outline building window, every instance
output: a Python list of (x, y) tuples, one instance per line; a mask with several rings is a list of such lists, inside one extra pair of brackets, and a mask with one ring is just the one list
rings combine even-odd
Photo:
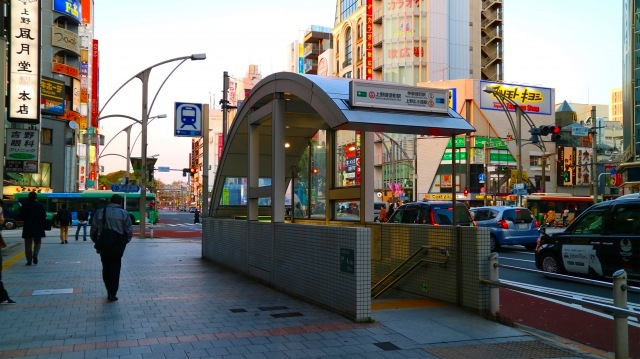
[(41, 131), (41, 144), (46, 145), (52, 145), (53, 141), (52, 142), (53, 134), (53, 130), (49, 128), (42, 128)]
[(351, 29), (349, 26), (346, 30), (345, 35), (345, 42), (344, 46), (345, 54), (345, 67), (351, 64), (352, 62), (352, 44)]
[(344, 0), (342, 1), (341, 2), (341, 12), (340, 21), (344, 21), (358, 8), (360, 0)]

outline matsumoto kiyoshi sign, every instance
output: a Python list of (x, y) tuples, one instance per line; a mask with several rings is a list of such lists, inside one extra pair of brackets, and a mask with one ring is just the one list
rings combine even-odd
[[(480, 81), (480, 109), (504, 111), (500, 103), (497, 96), (501, 96), (516, 103), (524, 112), (532, 114), (550, 115), (554, 99), (554, 89), (514, 84)], [(509, 111), (515, 111), (515, 107), (507, 101), (504, 101)], [(486, 93), (484, 88), (492, 88), (498, 94)]]

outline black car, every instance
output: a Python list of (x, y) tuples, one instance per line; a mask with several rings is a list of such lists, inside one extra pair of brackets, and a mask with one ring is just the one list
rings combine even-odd
[[(424, 201), (422, 202), (414, 202), (403, 204), (396, 209), (388, 220), (388, 223), (408, 223), (438, 225), (453, 225), (453, 203), (444, 201)], [(464, 226), (473, 226), (474, 224), (470, 212), (464, 203), (460, 202), (456, 202), (456, 212), (457, 225)]]
[(617, 270), (624, 269), (627, 273), (629, 279), (635, 281), (640, 280), (640, 196), (629, 196), (624, 198), (594, 204), (577, 217), (563, 232), (547, 235), (543, 230), (538, 241), (535, 258), (537, 268), (546, 272), (584, 275), (610, 278)]

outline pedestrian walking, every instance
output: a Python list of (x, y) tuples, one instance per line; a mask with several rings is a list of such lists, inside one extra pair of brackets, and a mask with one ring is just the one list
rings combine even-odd
[(45, 235), (46, 219), (46, 213), (43, 205), (37, 202), (37, 193), (33, 191), (28, 194), (27, 201), (20, 207), (19, 218), (23, 223), (22, 238), (24, 239), (25, 249), (26, 265), (38, 264), (38, 256), (40, 251), (42, 239)]
[(1, 198), (0, 201), (0, 304), (5, 302), (9, 304), (16, 304), (9, 296), (3, 284), (2, 279), (2, 249), (6, 247), (6, 243), (3, 238), (1, 232), (4, 224), (3, 207), (3, 203)]
[(131, 218), (128, 212), (122, 208), (123, 201), (123, 197), (115, 193), (111, 198), (109, 204), (102, 210), (96, 210), (91, 219), (91, 225), (90, 236), (93, 242), (97, 243), (100, 235), (107, 229), (117, 233), (121, 238), (120, 244), (111, 250), (98, 250), (102, 264), (102, 276), (107, 292), (107, 300), (110, 302), (118, 301), (117, 292), (119, 288), (119, 283), (121, 267), (121, 260), (127, 244), (132, 239), (132, 225)]
[(380, 210), (378, 218), (378, 221), (382, 223), (387, 222), (387, 211), (385, 207), (382, 207)]
[(83, 241), (87, 241), (87, 230), (89, 215), (85, 204), (82, 204), (80, 209), (77, 213), (77, 227), (75, 236), (75, 240), (78, 241), (79, 239), (79, 234), (81, 227), (83, 230)]
[(71, 213), (68, 209), (67, 203), (62, 203), (61, 208), (56, 215), (60, 231), (60, 238), (61, 244), (68, 244), (68, 233), (69, 227), (72, 222), (72, 217)]
[(569, 211), (568, 207), (566, 208), (565, 208), (562, 214), (562, 217), (563, 227), (566, 227), (567, 223), (567, 220), (569, 215)]
[(199, 209), (196, 208), (195, 212), (194, 213), (194, 224), (200, 223), (200, 213)]

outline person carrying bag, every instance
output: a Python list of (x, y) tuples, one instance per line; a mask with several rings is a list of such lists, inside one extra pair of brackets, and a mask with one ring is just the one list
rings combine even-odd
[(121, 266), (121, 260), (127, 245), (131, 240), (132, 236), (132, 225), (131, 218), (128, 212), (122, 208), (123, 198), (119, 194), (115, 194), (111, 197), (110, 204), (101, 210), (97, 210), (92, 218), (90, 237), (95, 244), (94, 247), (100, 255), (101, 261), (103, 266), (102, 273), (103, 280), (107, 291), (107, 301), (112, 302), (119, 300), (116, 296), (119, 286), (119, 282)]

